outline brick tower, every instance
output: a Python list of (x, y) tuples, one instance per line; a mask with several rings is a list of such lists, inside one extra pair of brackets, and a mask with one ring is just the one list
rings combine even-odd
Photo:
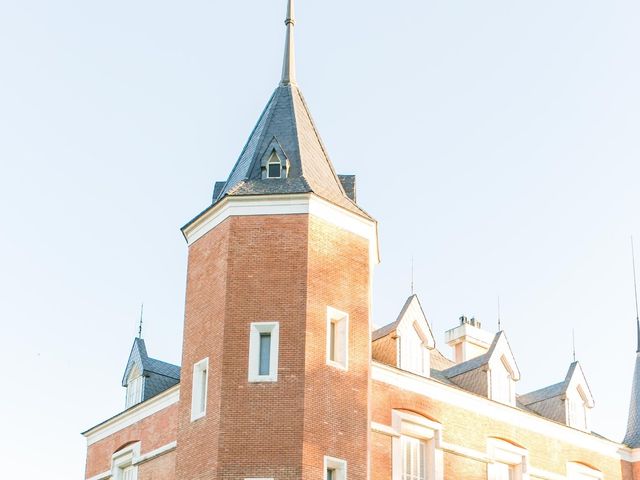
[(376, 222), (356, 204), (354, 176), (336, 175), (295, 79), (293, 0), (289, 1), (283, 78), (268, 103), (227, 181), (216, 183), (212, 205), (182, 228), (189, 248), (182, 370), (177, 439), (176, 478), (183, 480), (270, 478), (285, 479), (342, 479), (364, 480), (368, 478), (370, 404), (370, 288), (372, 268), (378, 261)]

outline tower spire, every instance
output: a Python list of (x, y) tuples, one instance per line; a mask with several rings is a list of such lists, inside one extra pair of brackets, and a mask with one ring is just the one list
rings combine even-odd
[(281, 85), (296, 85), (295, 52), (295, 40), (294, 36), (295, 18), (294, 0), (288, 0), (287, 16), (285, 22), (286, 28), (287, 30), (286, 37), (284, 58)]

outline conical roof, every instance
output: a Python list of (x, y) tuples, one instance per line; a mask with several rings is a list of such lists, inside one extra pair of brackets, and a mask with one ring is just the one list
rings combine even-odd
[[(332, 165), (300, 89), (294, 84), (278, 86), (268, 103), (237, 162), (223, 187), (213, 199), (214, 203), (226, 196), (285, 194), (312, 192), (331, 202), (360, 215), (369, 216), (348, 197), (343, 186)], [(265, 178), (266, 165), (274, 152), (278, 155), (284, 166), (282, 178)]]
[[(337, 176), (302, 94), (296, 83), (294, 29), (295, 25), (294, 0), (288, 0), (286, 24), (287, 30), (283, 68), (281, 81), (260, 117), (227, 181), (216, 185), (213, 200), (214, 204), (226, 196), (268, 195), (312, 192), (330, 202), (360, 215), (370, 218), (355, 202), (354, 181), (353, 176)], [(281, 174), (271, 179), (267, 172), (270, 161), (275, 158), (282, 166)]]

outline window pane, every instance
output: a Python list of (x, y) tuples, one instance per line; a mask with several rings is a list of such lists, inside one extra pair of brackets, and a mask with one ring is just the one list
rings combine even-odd
[(337, 361), (336, 356), (336, 348), (337, 336), (336, 334), (337, 326), (335, 321), (330, 321), (330, 328), (329, 349), (330, 347), (329, 357), (331, 361)]
[(401, 440), (403, 464), (402, 480), (426, 480), (426, 444), (418, 439), (403, 436)]
[(200, 376), (200, 386), (199, 411), (204, 413), (205, 409), (206, 400), (207, 376), (207, 369), (202, 369)]
[(269, 163), (268, 166), (268, 177), (271, 178), (280, 178), (281, 176), (281, 165), (278, 163)]
[(328, 470), (327, 468), (326, 480), (336, 480), (335, 477), (335, 470), (330, 468)]
[(259, 375), (270, 375), (271, 341), (271, 333), (260, 333), (260, 341), (259, 364)]

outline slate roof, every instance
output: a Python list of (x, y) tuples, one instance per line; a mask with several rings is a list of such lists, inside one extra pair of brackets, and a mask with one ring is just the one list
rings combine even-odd
[(441, 373), (448, 378), (452, 378), (479, 368), (487, 364), (490, 360), (501, 336), (505, 333), (500, 331), (495, 337), (489, 350), (484, 354), (461, 363), (457, 364), (452, 367), (447, 369)]
[(140, 338), (135, 338), (123, 377), (122, 384), (123, 388), (127, 386), (130, 373), (136, 366), (145, 378), (142, 402), (149, 399), (179, 383), (180, 379), (180, 367), (163, 361), (151, 358), (148, 356), (144, 340)]
[[(398, 327), (401, 321), (414, 300), (418, 302), (419, 307), (423, 314), (424, 314), (421, 304), (417, 295), (413, 294), (414, 295), (409, 296), (395, 321), (380, 328), (376, 330), (372, 333), (372, 341), (377, 340), (395, 331)], [(433, 336), (429, 322), (427, 322), (427, 325), (432, 336)]]
[(636, 359), (630, 404), (628, 422), (626, 433), (623, 443), (632, 448), (636, 448), (640, 447), (640, 353), (638, 353)]
[(519, 396), (519, 401), (524, 405), (529, 405), (563, 395), (567, 392), (568, 388), (575, 371), (579, 366), (579, 362), (573, 362), (570, 367), (564, 381), (553, 385), (548, 386), (538, 390), (525, 394)]
[[(355, 181), (349, 176), (338, 177), (331, 162), (300, 90), (295, 84), (278, 86), (259, 119), (237, 162), (223, 187), (220, 182), (214, 188), (214, 204), (226, 196), (264, 195), (313, 192), (326, 200), (362, 216), (372, 218), (355, 203)], [(284, 153), (289, 164), (288, 177), (280, 179), (262, 179), (262, 166), (265, 157), (271, 153), (274, 145)]]

